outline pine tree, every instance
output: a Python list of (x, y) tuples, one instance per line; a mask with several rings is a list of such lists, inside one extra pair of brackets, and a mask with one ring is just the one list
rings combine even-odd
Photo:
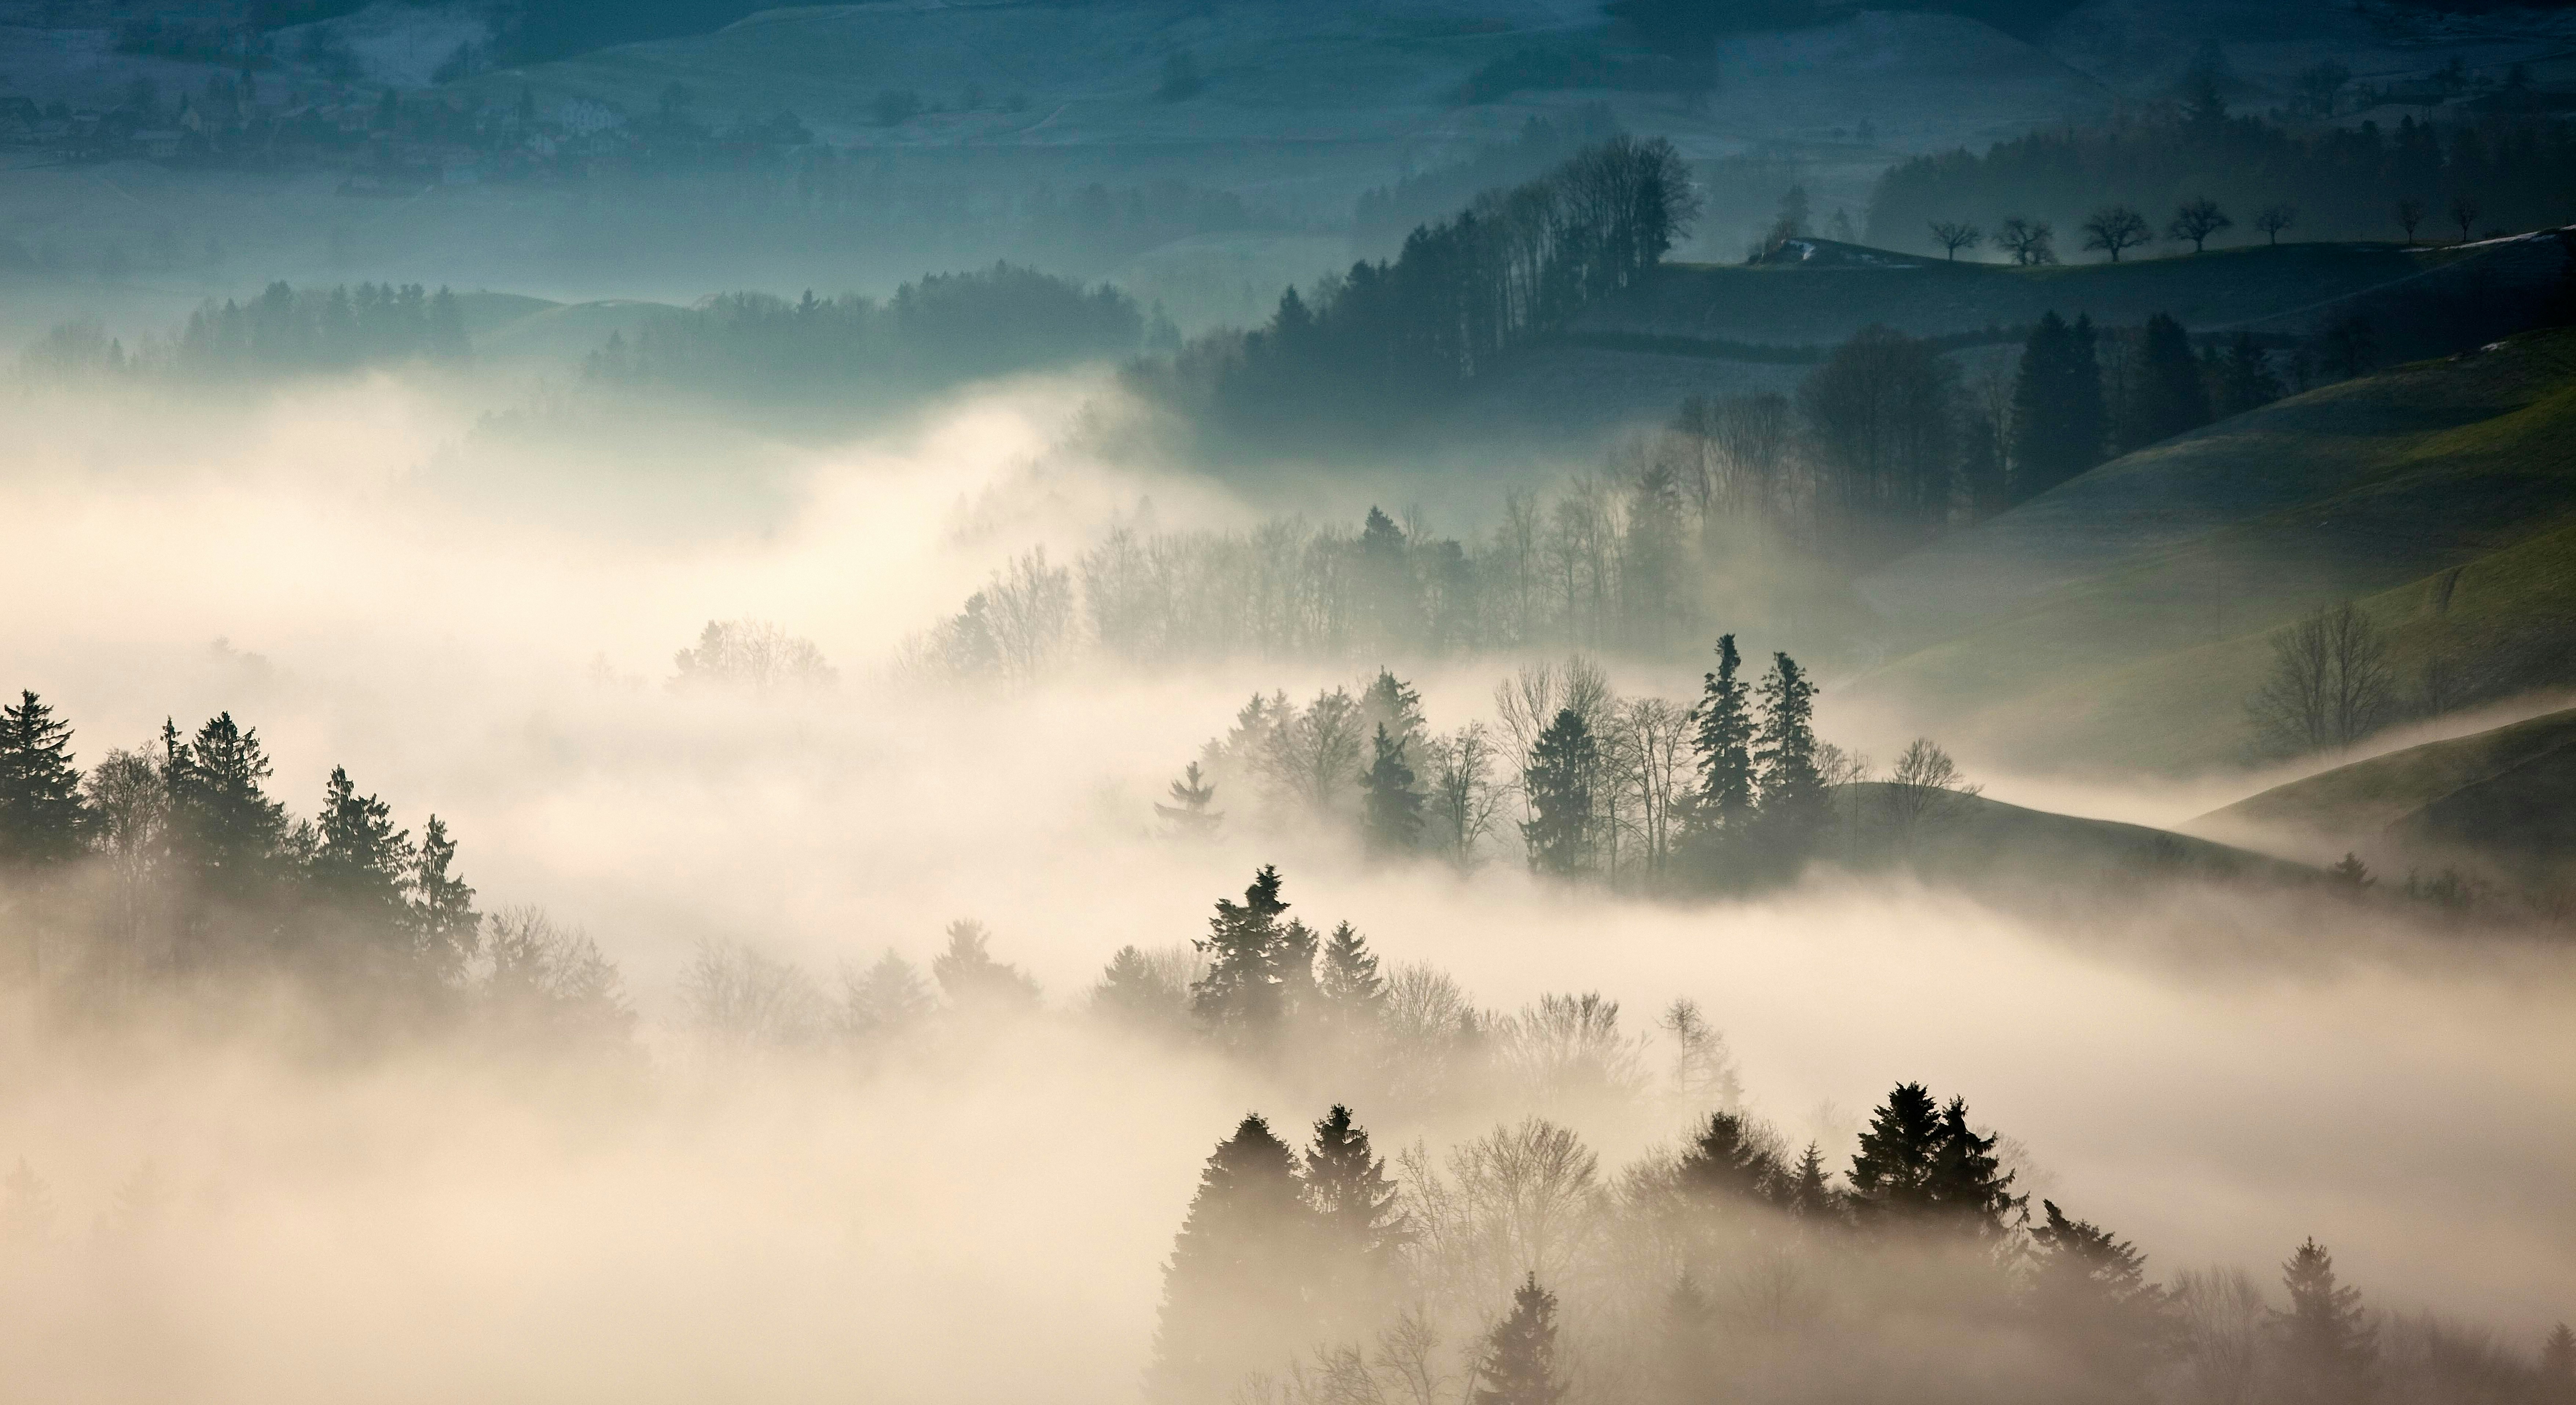
[(1415, 771), (1406, 763), (1403, 741), (1391, 737), (1386, 724), (1379, 723), (1373, 737), (1373, 762), (1361, 777), (1364, 812), (1364, 833), (1370, 853), (1380, 857), (1408, 854), (1416, 850), (1422, 825), (1424, 795), (1417, 789)]
[(1571, 709), (1562, 709), (1540, 735), (1523, 779), (1534, 817), (1520, 825), (1534, 871), (1564, 878), (1591, 870), (1591, 845), (1594, 826), (1593, 778), (1598, 766), (1598, 747), (1582, 715)]
[(1861, 1133), (1849, 1176), (1856, 1208), (1874, 1216), (1908, 1216), (1926, 1214), (1933, 1205), (1933, 1179), (1944, 1132), (1940, 1109), (1924, 1085), (1909, 1082), (1897, 1085), (1886, 1102), (1874, 1110), (1870, 1125)]
[(2538, 1365), (2542, 1400), (2549, 1405), (2569, 1405), (2576, 1400), (2576, 1330), (2563, 1322), (2555, 1326), (2543, 1344)]
[(1181, 977), (1132, 943), (1116, 952), (1090, 994), (1091, 1011), (1140, 1031), (1155, 1033), (1177, 1032), (1190, 1024), (1190, 997)]
[(2279, 1348), (2281, 1382), (2287, 1399), (2323, 1405), (2350, 1405), (2367, 1397), (2377, 1354), (2375, 1335), (2361, 1310), (2359, 1290), (2339, 1285), (2329, 1251), (2310, 1237), (2284, 1264), (2283, 1279), (2290, 1305), (2287, 1311), (2272, 1315)]
[(1685, 1405), (1716, 1396), (1714, 1337), (1717, 1327), (1716, 1306), (1687, 1270), (1680, 1273), (1666, 1299), (1658, 1334), (1652, 1384), (1655, 1399), (1662, 1405)]
[(2018, 366), (2013, 396), (2012, 499), (2024, 501), (2098, 464), (2106, 437), (2106, 420), (2095, 334), (2088, 317), (2081, 317), (2071, 326), (2052, 310), (2033, 327)]
[(163, 741), (174, 814), (184, 853), (204, 881), (229, 896), (241, 897), (274, 872), (285, 845), (288, 827), (283, 805), (269, 798), (261, 785), (273, 772), (255, 729), (242, 729), (226, 712), (207, 722), (189, 743), (179, 743), (175, 729), (165, 722)]
[(375, 796), (359, 796), (344, 768), (334, 767), (326, 786), (326, 797), (317, 824), (319, 841), (308, 870), (312, 885), (338, 919), (355, 924), (364, 938), (387, 943), (403, 936), (408, 925), (404, 892), (418, 858), (407, 832), (394, 829), (387, 805)]
[(1746, 1204), (1774, 1203), (1786, 1198), (1789, 1174), (1774, 1150), (1758, 1135), (1749, 1119), (1736, 1113), (1716, 1112), (1696, 1129), (1677, 1164), (1678, 1186), (1688, 1200), (1705, 1209), (1722, 1211)]
[(455, 980), (478, 949), (482, 916), (472, 907), (475, 890), (451, 870), (456, 848), (442, 820), (434, 814), (427, 820), (411, 876), (413, 926), (425, 965), (441, 980)]
[(1539, 1287), (1532, 1271), (1515, 1293), (1512, 1311), (1490, 1334), (1484, 1354), (1475, 1367), (1476, 1381), (1471, 1397), (1475, 1405), (1554, 1405), (1567, 1391), (1556, 1370), (1556, 1295)]
[(1829, 822), (1828, 799), (1818, 766), (1812, 722), (1815, 685), (1786, 653), (1775, 653), (1774, 664), (1759, 687), (1763, 715), (1754, 750), (1758, 824), (1769, 859), (1791, 872), (1803, 863)]
[(1034, 1010), (1040, 1002), (1039, 985), (1016, 966), (995, 960), (988, 952), (989, 932), (981, 922), (962, 918), (947, 925), (948, 945), (932, 962), (933, 977), (952, 1009), (974, 1015), (1014, 1015)]
[(2267, 358), (2248, 332), (2240, 332), (2221, 361), (2215, 379), (2216, 386), (2214, 412), (2221, 417), (2244, 413), (2278, 399), (2283, 391), (2280, 382), (2270, 368)]
[(2144, 1399), (2149, 1369), (2172, 1335), (2171, 1296), (2144, 1278), (2144, 1256), (2127, 1242), (2090, 1223), (2069, 1218), (2052, 1201), (2043, 1201), (2044, 1221), (2031, 1230), (2032, 1254), (2025, 1299), (2047, 1338), (2059, 1344), (2081, 1368), (2093, 1387), (2091, 1399)]
[(1316, 1228), (1290, 1150), (1257, 1114), (1249, 1114), (1209, 1158), (1168, 1262), (1153, 1362), (1148, 1374), (1147, 1398), (1170, 1405), (1199, 1405), (1225, 1399), (1246, 1373), (1273, 1365), (1311, 1337), (1312, 1312), (1303, 1282)]
[(2211, 413), (2204, 376), (2183, 328), (2172, 317), (2159, 313), (2150, 318), (2143, 329), (2140, 350), (2143, 363), (2134, 379), (2128, 404), (2123, 408), (2123, 448), (2136, 449), (2209, 424)]
[(1175, 804), (1168, 806), (1156, 802), (1154, 809), (1172, 835), (1183, 838), (1202, 839), (1214, 837), (1223, 819), (1223, 813), (1211, 809), (1216, 790), (1215, 783), (1203, 779), (1201, 763), (1193, 761), (1186, 766), (1183, 776), (1170, 784), (1169, 793)]
[(1804, 1149), (1795, 1167), (1791, 1170), (1783, 1203), (1792, 1214), (1802, 1219), (1815, 1220), (1837, 1216), (1841, 1208), (1840, 1198), (1830, 1184), (1819, 1145), (1811, 1140)]
[(1994, 1151), (2000, 1137), (1992, 1134), (1980, 1137), (1968, 1123), (1964, 1099), (1955, 1096), (1942, 1112), (1939, 1147), (1933, 1163), (1929, 1189), (1932, 1202), (1945, 1219), (1982, 1236), (2000, 1235), (2006, 1231), (2008, 1219), (2023, 1208), (2027, 1197), (2013, 1195), (2009, 1188), (2019, 1173), (2003, 1171)]
[(81, 777), (69, 748), (73, 728), (57, 718), (33, 691), (22, 691), (19, 705), (0, 707), (0, 869), (61, 863), (78, 855), (83, 849), (88, 818), (80, 790)]
[(1277, 1028), (1284, 1012), (1280, 988), (1281, 916), (1290, 906), (1279, 897), (1282, 881), (1274, 865), (1263, 865), (1245, 891), (1243, 904), (1218, 899), (1208, 935), (1193, 944), (1208, 961), (1206, 973), (1191, 986), (1191, 1011), (1206, 1028), (1236, 1043), (1265, 1037)]
[(1316, 1217), (1320, 1289), (1331, 1316), (1347, 1327), (1367, 1320), (1395, 1265), (1396, 1255), (1411, 1234), (1398, 1204), (1398, 1187), (1386, 1176), (1383, 1159), (1374, 1155), (1367, 1132), (1355, 1124), (1348, 1108), (1337, 1103), (1314, 1126), (1314, 1138), (1304, 1158), (1304, 1187), (1308, 1205)]
[(843, 1038), (863, 1041), (896, 1038), (916, 1028), (939, 1007), (919, 969), (889, 948), (863, 971), (854, 972), (845, 967), (841, 971), (841, 1010), (838, 1022)]
[(1385, 982), (1379, 973), (1379, 959), (1368, 947), (1365, 939), (1347, 920), (1338, 924), (1324, 945), (1317, 974), (1318, 995), (1337, 1021), (1351, 1028), (1373, 1024), (1383, 1010), (1386, 998)]
[(1684, 820), (1686, 837), (1707, 852), (1744, 834), (1752, 819), (1754, 806), (1753, 729), (1748, 686), (1738, 677), (1741, 664), (1733, 633), (1721, 636), (1717, 643), (1718, 669), (1704, 675), (1704, 693), (1693, 713), (1697, 781)]

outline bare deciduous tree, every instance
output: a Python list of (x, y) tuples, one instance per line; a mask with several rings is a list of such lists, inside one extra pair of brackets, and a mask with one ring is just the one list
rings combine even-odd
[(1480, 845), (1493, 831), (1501, 803), (1491, 776), (1496, 749), (1483, 723), (1470, 723), (1453, 733), (1433, 737), (1426, 746), (1426, 767), (1430, 783), (1430, 813), (1434, 822), (1433, 833), (1446, 856), (1462, 869), (1474, 866)]
[(692, 1025), (720, 1043), (738, 1047), (788, 1047), (807, 1042), (821, 1030), (829, 1007), (812, 979), (801, 968), (734, 940), (712, 940), (702, 943), (679, 985), (682, 1005)]
[(2112, 205), (2096, 211), (2084, 221), (2081, 227), (2086, 236), (2086, 250), (2106, 252), (2115, 263), (2120, 261), (2123, 250), (2148, 244), (2154, 237), (2147, 219), (2133, 208), (2123, 205)]
[(2271, 1319), (2261, 1286), (2242, 1269), (2212, 1269), (2177, 1273), (2173, 1287), (2180, 1320), (2178, 1345), (2186, 1397), (2197, 1405), (2243, 1405), (2255, 1396)]
[(2464, 193), (2455, 196), (2449, 207), (2450, 220), (2459, 228), (2461, 244), (2469, 241), (2473, 224), (2481, 212), (2481, 208), (2476, 200)]
[(1290, 709), (1267, 735), (1265, 747), (1256, 762), (1280, 790), (1319, 814), (1333, 809), (1346, 789), (1354, 783), (1366, 736), (1362, 709), (1344, 688), (1322, 692), (1305, 709)]
[(2279, 235), (2296, 224), (2298, 216), (2297, 207), (2286, 204), (2274, 204), (2261, 211), (2256, 218), (2255, 227), (2266, 236), (2271, 245), (2277, 246)]
[(2167, 230), (2167, 237), (2178, 241), (2187, 239), (2194, 243), (2196, 253), (2204, 251), (2207, 238), (2234, 226), (2233, 221), (2213, 199), (2203, 196), (2179, 206)]
[(1934, 241), (1943, 247), (1949, 259), (1955, 261), (1959, 249), (1976, 247), (1983, 240), (1983, 231), (1976, 225), (1955, 221), (1933, 221), (1930, 226)]
[(2053, 247), (2053, 228), (2049, 223), (2016, 216), (2002, 222), (1996, 235), (1996, 244), (2012, 253), (2014, 264), (2021, 266), (2036, 266), (2056, 263)]
[(774, 623), (751, 619), (707, 622), (695, 647), (679, 651), (674, 657), (677, 672), (671, 683), (676, 688), (711, 685), (744, 688), (761, 695), (786, 688), (827, 688), (837, 677), (813, 641), (791, 635)]
[(2426, 208), (2422, 201), (2411, 198), (2402, 198), (2397, 203), (2395, 209), (2396, 218), (2406, 234), (2407, 243), (2411, 245), (2416, 242), (2418, 229), (2426, 215)]
[(1893, 825), (1902, 842), (1910, 846), (1924, 825), (1938, 820), (1961, 801), (1981, 793), (1981, 787), (1966, 783), (1952, 756), (1929, 738), (1916, 738), (1895, 762), (1887, 795)]
[(2388, 717), (2395, 693), (2386, 640), (2357, 607), (2350, 602), (2315, 610), (2273, 635), (2274, 669), (2248, 704), (2259, 745), (2276, 754), (2293, 754), (2350, 746), (2375, 731)]

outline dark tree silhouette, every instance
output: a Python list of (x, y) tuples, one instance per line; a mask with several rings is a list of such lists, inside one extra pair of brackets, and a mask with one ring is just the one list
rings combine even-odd
[(2239, 332), (2218, 365), (2214, 377), (2212, 413), (2220, 417), (2236, 415), (2272, 402), (2280, 397), (2282, 389), (2279, 379), (2271, 370), (2268, 359), (2249, 332)]
[(2310, 1237), (2283, 1264), (2283, 1280), (2290, 1304), (2286, 1311), (2275, 1311), (2272, 1319), (2277, 1338), (2281, 1385), (2286, 1399), (2318, 1405), (2345, 1405), (2366, 1398), (2377, 1355), (2376, 1334), (2362, 1313), (2359, 1290), (2339, 1284), (2329, 1251)]
[(2140, 364), (2122, 414), (2123, 448), (2135, 449), (2208, 424), (2211, 418), (2206, 383), (2185, 331), (2173, 318), (2159, 312), (2148, 320), (2139, 339)]
[(1563, 708), (1540, 735), (1523, 778), (1534, 816), (1520, 826), (1534, 871), (1563, 878), (1591, 869), (1594, 820), (1594, 781), (1599, 761), (1598, 745), (1581, 713)]
[(472, 906), (476, 891), (452, 870), (456, 847), (443, 821), (433, 813), (426, 822), (411, 876), (413, 919), (419, 955), (431, 974), (444, 981), (453, 981), (478, 950), (482, 918)]
[(1191, 988), (1191, 1008), (1199, 1022), (1222, 1037), (1237, 1042), (1265, 1037), (1278, 1027), (1285, 1008), (1281, 989), (1283, 932), (1280, 918), (1290, 906), (1280, 898), (1281, 878), (1274, 866), (1263, 865), (1245, 891), (1243, 904), (1219, 899), (1208, 936), (1193, 943), (1209, 962), (1206, 972)]
[(1786, 1190), (1782, 1199), (1783, 1207), (1802, 1219), (1825, 1219), (1839, 1215), (1842, 1208), (1841, 1198), (1831, 1185), (1819, 1144), (1812, 1140), (1803, 1150), (1797, 1163), (1789, 1170)]
[(2043, 1200), (2044, 1221), (2031, 1229), (2032, 1254), (2025, 1298), (2042, 1330), (2083, 1369), (2097, 1399), (2145, 1399), (2143, 1383), (2173, 1334), (2171, 1295), (2144, 1278), (2144, 1255), (2099, 1226), (2067, 1217), (2054, 1202)]
[(1689, 1202), (1710, 1210), (1723, 1210), (1751, 1203), (1770, 1203), (1784, 1200), (1789, 1189), (1790, 1169), (1782, 1164), (1776, 1152), (1757, 1135), (1749, 1119), (1735, 1112), (1713, 1112), (1694, 1130), (1676, 1166), (1678, 1188)]
[(2114, 263), (2119, 262), (2124, 250), (2145, 245), (2153, 240), (2152, 229), (2143, 215), (2126, 205), (2113, 205), (2097, 210), (2085, 220), (2081, 226), (2086, 236), (2084, 247), (2089, 251), (2106, 252)]
[(239, 901), (277, 876), (288, 829), (284, 806), (267, 795), (262, 784), (274, 771), (254, 729), (242, 729), (226, 712), (204, 724), (189, 743), (180, 742), (175, 729), (165, 722), (162, 737), (174, 823), (183, 857), (213, 896)]
[(1825, 788), (1817, 764), (1812, 719), (1816, 688), (1798, 664), (1785, 653), (1775, 653), (1773, 665), (1757, 690), (1764, 707), (1754, 751), (1757, 788), (1757, 821), (1769, 859), (1790, 872), (1804, 862), (1829, 820)]
[(1898, 1084), (1864, 1131), (1850, 1171), (1854, 1207), (1879, 1220), (1897, 1220), (1950, 1227), (1982, 1236), (1999, 1235), (2006, 1227), (2006, 1218), (2023, 1203), (2009, 1189), (2015, 1174), (2002, 1172), (1993, 1152), (1998, 1137), (1977, 1135), (1969, 1125), (1963, 1098), (1940, 1107), (1920, 1083)]
[(1399, 1191), (1347, 1107), (1336, 1103), (1313, 1127), (1313, 1139), (1303, 1161), (1306, 1200), (1316, 1219), (1319, 1287), (1329, 1314), (1347, 1323), (1363, 1322), (1390, 1281), (1398, 1253), (1411, 1236), (1406, 1217), (1398, 1207)]
[(77, 856), (84, 847), (87, 816), (80, 789), (81, 778), (69, 746), (74, 731), (31, 691), (22, 691), (18, 705), (0, 707), (0, 869), (58, 864)]
[(1382, 1010), (1386, 999), (1385, 983), (1379, 972), (1379, 959), (1368, 947), (1365, 939), (1348, 921), (1338, 923), (1324, 944), (1316, 973), (1317, 993), (1326, 1009), (1347, 1026), (1363, 1027), (1374, 1020)]
[(1745, 837), (1754, 816), (1753, 721), (1749, 704), (1749, 686), (1739, 678), (1741, 662), (1733, 633), (1717, 640), (1718, 669), (1704, 675), (1703, 694), (1692, 715), (1696, 781), (1684, 819), (1685, 841), (1711, 856), (1719, 846)]
[(1958, 251), (1963, 248), (1974, 248), (1983, 240), (1983, 231), (1975, 225), (1956, 221), (1933, 221), (1930, 226), (1934, 241), (1942, 247), (1951, 261), (1955, 261)]
[(2464, 244), (2469, 241), (2472, 226), (2481, 212), (2478, 202), (2467, 194), (2461, 194), (2454, 197), (2450, 204), (2449, 213), (2451, 221), (2459, 230), (2460, 242)]
[(2088, 317), (2081, 317), (2071, 326), (2052, 310), (2035, 325), (2019, 361), (2013, 395), (2012, 497), (2024, 501), (2099, 464), (2107, 434), (2107, 415), (2093, 329)]
[(2298, 209), (2293, 205), (2277, 203), (2264, 208), (2256, 217), (2255, 228), (2265, 235), (2270, 245), (2277, 246), (2279, 235), (2295, 225), (2298, 219)]
[(1512, 1312), (1489, 1335), (1485, 1351), (1475, 1366), (1474, 1405), (1555, 1405), (1567, 1390), (1556, 1371), (1556, 1295), (1539, 1287), (1532, 1271), (1514, 1296)]
[(1390, 736), (1386, 725), (1380, 722), (1373, 733), (1373, 760), (1361, 776), (1364, 834), (1370, 853), (1382, 857), (1411, 853), (1417, 848), (1423, 821), (1424, 794), (1416, 788), (1416, 774), (1406, 762), (1404, 741)]
[(2016, 266), (2036, 266), (2056, 263), (2053, 246), (2053, 228), (2049, 223), (2016, 216), (2002, 222), (1996, 235), (1997, 245), (2010, 251)]
[(2416, 242), (2417, 232), (2426, 215), (2426, 208), (2421, 201), (2411, 198), (2401, 198), (2395, 205), (2396, 219), (2405, 232), (2407, 244), (2411, 245)]
[(1247, 1372), (1271, 1364), (1310, 1337), (1313, 1314), (1304, 1290), (1317, 1228), (1290, 1150), (1257, 1114), (1247, 1114), (1231, 1136), (1211, 1154), (1167, 1265), (1153, 1362), (1148, 1374), (1147, 1398), (1172, 1405), (1197, 1405), (1225, 1398)]
[(2194, 244), (2196, 253), (2203, 252), (2208, 238), (2233, 226), (2233, 221), (2215, 201), (2204, 196), (2185, 203), (2178, 208), (2167, 228), (2167, 237), (2176, 241), (2189, 240)]
[(932, 961), (932, 976), (952, 1009), (975, 1015), (1011, 1015), (1035, 1009), (1039, 1002), (1039, 990), (1035, 981), (1016, 966), (995, 960), (988, 951), (990, 933), (981, 922), (963, 918), (947, 925), (948, 946)]
[(1656, 1357), (1650, 1385), (1656, 1405), (1686, 1405), (1708, 1397), (1716, 1368), (1715, 1335), (1719, 1327), (1716, 1305), (1687, 1270), (1679, 1274), (1666, 1298), (1655, 1347)]
[(418, 857), (407, 832), (394, 829), (388, 805), (373, 795), (360, 796), (343, 767), (333, 767), (317, 822), (318, 840), (307, 870), (312, 889), (335, 917), (353, 925), (364, 938), (382, 946), (405, 937), (405, 893)]

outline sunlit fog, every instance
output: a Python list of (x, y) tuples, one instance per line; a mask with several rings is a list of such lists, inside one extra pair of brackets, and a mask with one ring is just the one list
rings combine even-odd
[(1079, 1405), (2576, 1404), (2576, 117), (2576, 10), (2542, 0), (1407, 0), (1294, 8), (1136, 0), (762, 9), (746, 0), (0, 0), (0, 1279), (0, 1400), (57, 1403), (1064, 1401)]

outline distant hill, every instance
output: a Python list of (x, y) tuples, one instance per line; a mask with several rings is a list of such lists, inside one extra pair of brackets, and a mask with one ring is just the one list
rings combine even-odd
[(2323, 859), (2348, 849), (2383, 857), (2469, 858), (2510, 869), (2576, 863), (2576, 708), (2473, 734), (2377, 756), (2268, 790), (2190, 822), (2190, 832)]
[(1831, 796), (1835, 822), (1825, 850), (1830, 857), (1863, 869), (1894, 863), (1908, 863), (1929, 878), (1971, 886), (2008, 882), (2087, 886), (2185, 878), (2289, 882), (2314, 878), (2314, 870), (2212, 840), (2136, 825), (2036, 810), (1980, 796), (1945, 794), (1934, 798), (1919, 820), (1903, 821), (1903, 788), (1888, 783), (1868, 782), (1834, 788)]
[(1937, 718), (1952, 746), (2005, 748), (2028, 761), (2102, 770), (2200, 771), (2243, 762), (2250, 740), (2242, 706), (2272, 663), (2268, 633), (2310, 607), (2352, 597), (2392, 636), (2400, 686), (2411, 695), (2436, 661), (2448, 669), (2454, 704), (2576, 683), (2576, 343), (2576, 329), (2517, 337), (2486, 351), (2406, 367), (2310, 392), (2111, 462), (1982, 525), (1947, 538), (1859, 582), (1891, 629), (1891, 661), (1850, 686), (1855, 696)]

